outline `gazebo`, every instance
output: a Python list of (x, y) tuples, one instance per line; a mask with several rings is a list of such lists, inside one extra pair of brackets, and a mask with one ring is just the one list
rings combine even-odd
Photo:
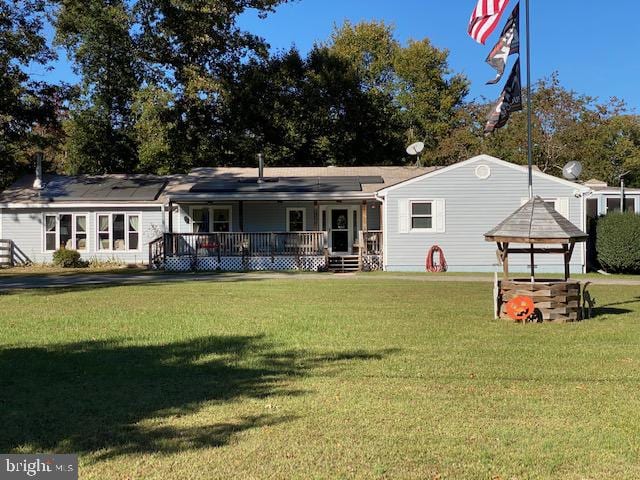
[[(580, 282), (570, 280), (570, 262), (576, 242), (585, 242), (588, 236), (554, 209), (552, 205), (539, 197), (534, 197), (522, 206), (506, 219), (493, 229), (485, 234), (485, 240), (495, 242), (498, 247), (498, 255), (503, 267), (503, 279), (498, 281), (496, 302), (498, 315), (502, 318), (509, 318), (505, 310), (506, 303), (518, 296), (526, 296), (532, 298), (538, 320), (563, 321), (575, 321), (581, 319), (581, 287)], [(555, 254), (562, 255), (564, 266), (564, 280), (535, 279), (535, 258), (536, 254)], [(530, 258), (530, 279), (509, 279), (509, 254), (528, 254)], [(520, 245), (513, 248), (513, 244)]]

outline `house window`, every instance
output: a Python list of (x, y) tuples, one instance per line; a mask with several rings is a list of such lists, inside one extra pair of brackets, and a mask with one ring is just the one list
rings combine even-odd
[(109, 251), (125, 251), (138, 250), (140, 246), (139, 236), (140, 224), (140, 214), (111, 213), (109, 214), (99, 214), (97, 218), (98, 250)]
[(70, 249), (74, 249), (73, 244), (73, 232), (72, 234), (73, 216), (70, 214), (65, 214), (63, 215), (59, 215), (59, 244), (60, 248)]
[[(620, 197), (610, 197), (606, 199), (607, 212), (620, 211), (620, 207), (621, 203), (620, 201)], [(625, 197), (625, 211), (629, 212), (635, 212), (635, 202), (634, 198)]]
[(213, 207), (213, 232), (229, 232), (231, 225), (231, 209), (227, 207)]
[(75, 219), (75, 232), (74, 236), (75, 242), (75, 246), (77, 250), (83, 251), (87, 249), (87, 215), (78, 215)]
[(433, 228), (433, 202), (424, 202), (411, 202), (411, 229), (426, 230)]
[(128, 228), (128, 246), (130, 250), (138, 250), (139, 246), (139, 224), (140, 218), (136, 215), (129, 215)]
[(292, 232), (300, 232), (305, 230), (305, 209), (292, 208), (288, 208), (286, 212), (287, 212), (287, 231)]
[(87, 246), (86, 241), (86, 234), (87, 214), (46, 214), (44, 222), (45, 251), (53, 251), (59, 248), (81, 250), (86, 250)]
[(110, 240), (110, 215), (98, 215), (98, 250), (109, 250)]
[(45, 215), (45, 251), (52, 251), (56, 250), (57, 240), (57, 215)]
[(193, 208), (191, 213), (193, 229), (193, 233), (208, 232), (210, 231), (209, 214), (209, 208)]

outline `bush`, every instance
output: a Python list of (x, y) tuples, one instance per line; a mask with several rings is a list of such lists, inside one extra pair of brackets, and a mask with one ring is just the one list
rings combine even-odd
[(65, 268), (75, 268), (84, 267), (88, 266), (88, 263), (82, 260), (78, 251), (64, 248), (60, 248), (54, 252), (53, 257), (53, 261), (54, 265)]
[(617, 212), (608, 214), (598, 219), (596, 235), (596, 249), (598, 261), (605, 270), (615, 273), (640, 273), (640, 215), (630, 212), (621, 213)]

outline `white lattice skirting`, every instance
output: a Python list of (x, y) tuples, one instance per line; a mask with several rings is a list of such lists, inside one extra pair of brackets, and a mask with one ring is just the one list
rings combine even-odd
[(382, 262), (382, 255), (364, 255), (362, 259), (363, 263), (363, 269), (366, 271), (375, 271), (383, 269)]
[(219, 263), (217, 257), (200, 257), (196, 259), (188, 257), (167, 257), (165, 264), (165, 271), (188, 271), (192, 270), (205, 271), (213, 271), (217, 270), (226, 271), (289, 271), (293, 270), (308, 271), (317, 271), (325, 266), (325, 260), (324, 256), (307, 256), (303, 257), (287, 256), (280, 257), (259, 257), (221, 257)]

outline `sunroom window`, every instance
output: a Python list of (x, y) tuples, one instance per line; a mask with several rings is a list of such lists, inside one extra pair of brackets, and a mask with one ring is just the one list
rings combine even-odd
[(140, 246), (140, 216), (136, 214), (113, 213), (111, 214), (98, 214), (97, 219), (98, 250), (106, 251), (125, 251), (138, 250)]
[(72, 249), (83, 251), (87, 249), (86, 234), (87, 214), (46, 214), (44, 218), (44, 247), (45, 251), (53, 251), (59, 248)]
[(57, 215), (45, 215), (45, 250), (50, 251), (56, 250), (57, 242)]

